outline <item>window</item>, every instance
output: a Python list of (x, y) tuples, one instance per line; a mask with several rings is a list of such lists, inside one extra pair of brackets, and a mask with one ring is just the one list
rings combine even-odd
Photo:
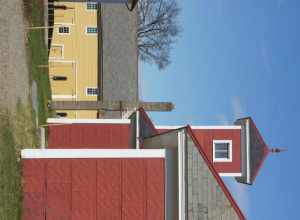
[(99, 92), (98, 89), (99, 88), (87, 88), (86, 91), (86, 95), (89, 96), (97, 96)]
[(56, 113), (57, 117), (61, 118), (62, 117), (67, 117), (67, 113), (65, 112), (58, 112)]
[(67, 26), (61, 26), (58, 28), (58, 32), (61, 34), (69, 34), (70, 32), (70, 28)]
[(58, 81), (63, 81), (67, 80), (67, 77), (65, 76), (53, 76), (52, 79)]
[(96, 27), (87, 27), (86, 29), (86, 33), (91, 34), (96, 34), (98, 32), (98, 28)]
[(232, 140), (214, 140), (213, 143), (213, 161), (216, 162), (232, 162)]
[(96, 10), (97, 8), (97, 3), (95, 2), (87, 2), (87, 10)]

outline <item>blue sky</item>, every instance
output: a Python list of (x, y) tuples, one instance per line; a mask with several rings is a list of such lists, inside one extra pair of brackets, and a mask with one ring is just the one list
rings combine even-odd
[(299, 219), (299, 203), (300, 191), (298, 184), (300, 178), (298, 169), (299, 165), (300, 145), (298, 141), (300, 117), (300, 43), (300, 0), (190, 0), (188, 1), (179, 1), (182, 10), (179, 20), (184, 29), (172, 52), (172, 63), (165, 71), (160, 71), (154, 66), (143, 64), (141, 68), (141, 93), (142, 99), (150, 101), (171, 101), (176, 104), (176, 109), (170, 113), (152, 113), (151, 117), (158, 124), (167, 124), (171, 125), (184, 124), (208, 125), (232, 123), (238, 116), (252, 116), (266, 142), (271, 146), (281, 146), (288, 147), (289, 152), (279, 155), (270, 155), (254, 185), (246, 187), (227, 181), (237, 200), (249, 220), (272, 220)]

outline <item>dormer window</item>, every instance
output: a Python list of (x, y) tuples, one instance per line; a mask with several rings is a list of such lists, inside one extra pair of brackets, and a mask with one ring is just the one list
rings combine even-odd
[(232, 162), (232, 140), (213, 140), (213, 162)]

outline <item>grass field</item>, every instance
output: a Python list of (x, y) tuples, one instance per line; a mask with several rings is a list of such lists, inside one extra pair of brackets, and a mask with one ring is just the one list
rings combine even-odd
[(1, 195), (0, 204), (0, 220), (15, 220), (20, 219), (21, 208), (21, 204), (20, 202), (22, 197), (21, 194), (20, 166), (20, 162), (16, 159), (18, 156), (18, 152), (15, 148), (16, 144), (12, 130), (12, 126), (9, 121), (7, 117), (1, 117), (0, 132), (0, 174), (1, 178), (0, 185), (0, 197)]
[(20, 219), (22, 195), (21, 191), (21, 187), (20, 166), (21, 168), (20, 159), (20, 150), (25, 146), (29, 148), (34, 148), (37, 146), (38, 142), (35, 123), (35, 117), (30, 104), (26, 106), (19, 101), (16, 108), (16, 113), (11, 113), (7, 111), (0, 111), (0, 183), (0, 220), (16, 220)]
[[(51, 93), (48, 74), (48, 69), (39, 67), (41, 65), (48, 65), (48, 51), (44, 42), (44, 29), (40, 30), (33, 30), (29, 31), (28, 36), (28, 49), (30, 56), (29, 63), (30, 61), (30, 67), (31, 79), (37, 83), (38, 97), (38, 114), (39, 124), (45, 124), (46, 120), (50, 113), (47, 108), (48, 102), (51, 97)], [(43, 0), (24, 0), (24, 3), (26, 11), (26, 15), (32, 26), (44, 26), (43, 13)]]
[[(39, 141), (36, 124), (36, 114), (40, 125), (44, 124), (49, 114), (47, 107), (47, 103), (51, 96), (47, 69), (38, 68), (38, 65), (46, 65), (48, 53), (44, 43), (44, 35), (43, 31), (32, 31), (28, 33), (27, 52), (29, 65), (30, 79), (29, 84), (35, 81), (37, 86), (38, 106), (38, 113), (34, 112), (31, 101), (31, 97), (28, 97), (27, 103), (18, 102), (13, 112), (6, 109), (0, 109), (0, 220), (19, 220), (21, 216), (21, 204), (22, 200), (21, 179), (21, 175), (20, 150), (25, 147), (28, 148), (37, 148)], [(42, 12), (43, 0), (24, 0), (25, 14), (31, 26), (41, 26), (43, 22)]]

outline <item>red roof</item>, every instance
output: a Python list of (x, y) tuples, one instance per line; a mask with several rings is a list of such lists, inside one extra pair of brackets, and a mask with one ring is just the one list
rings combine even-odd
[(23, 205), (22, 220), (32, 220), (43, 219), (56, 220), (60, 219), (85, 220), (107, 219), (140, 220), (152, 219), (159, 220), (164, 220), (165, 193), (164, 190), (164, 159), (160, 158), (150, 159), (129, 159), (23, 159), (23, 177), (24, 181), (23, 194)]
[(55, 148), (59, 149), (70, 148), (75, 149), (80, 148), (99, 149), (103, 148), (108, 149), (125, 149), (132, 148), (130, 142), (130, 124), (49, 124), (48, 137), (48, 148)]

